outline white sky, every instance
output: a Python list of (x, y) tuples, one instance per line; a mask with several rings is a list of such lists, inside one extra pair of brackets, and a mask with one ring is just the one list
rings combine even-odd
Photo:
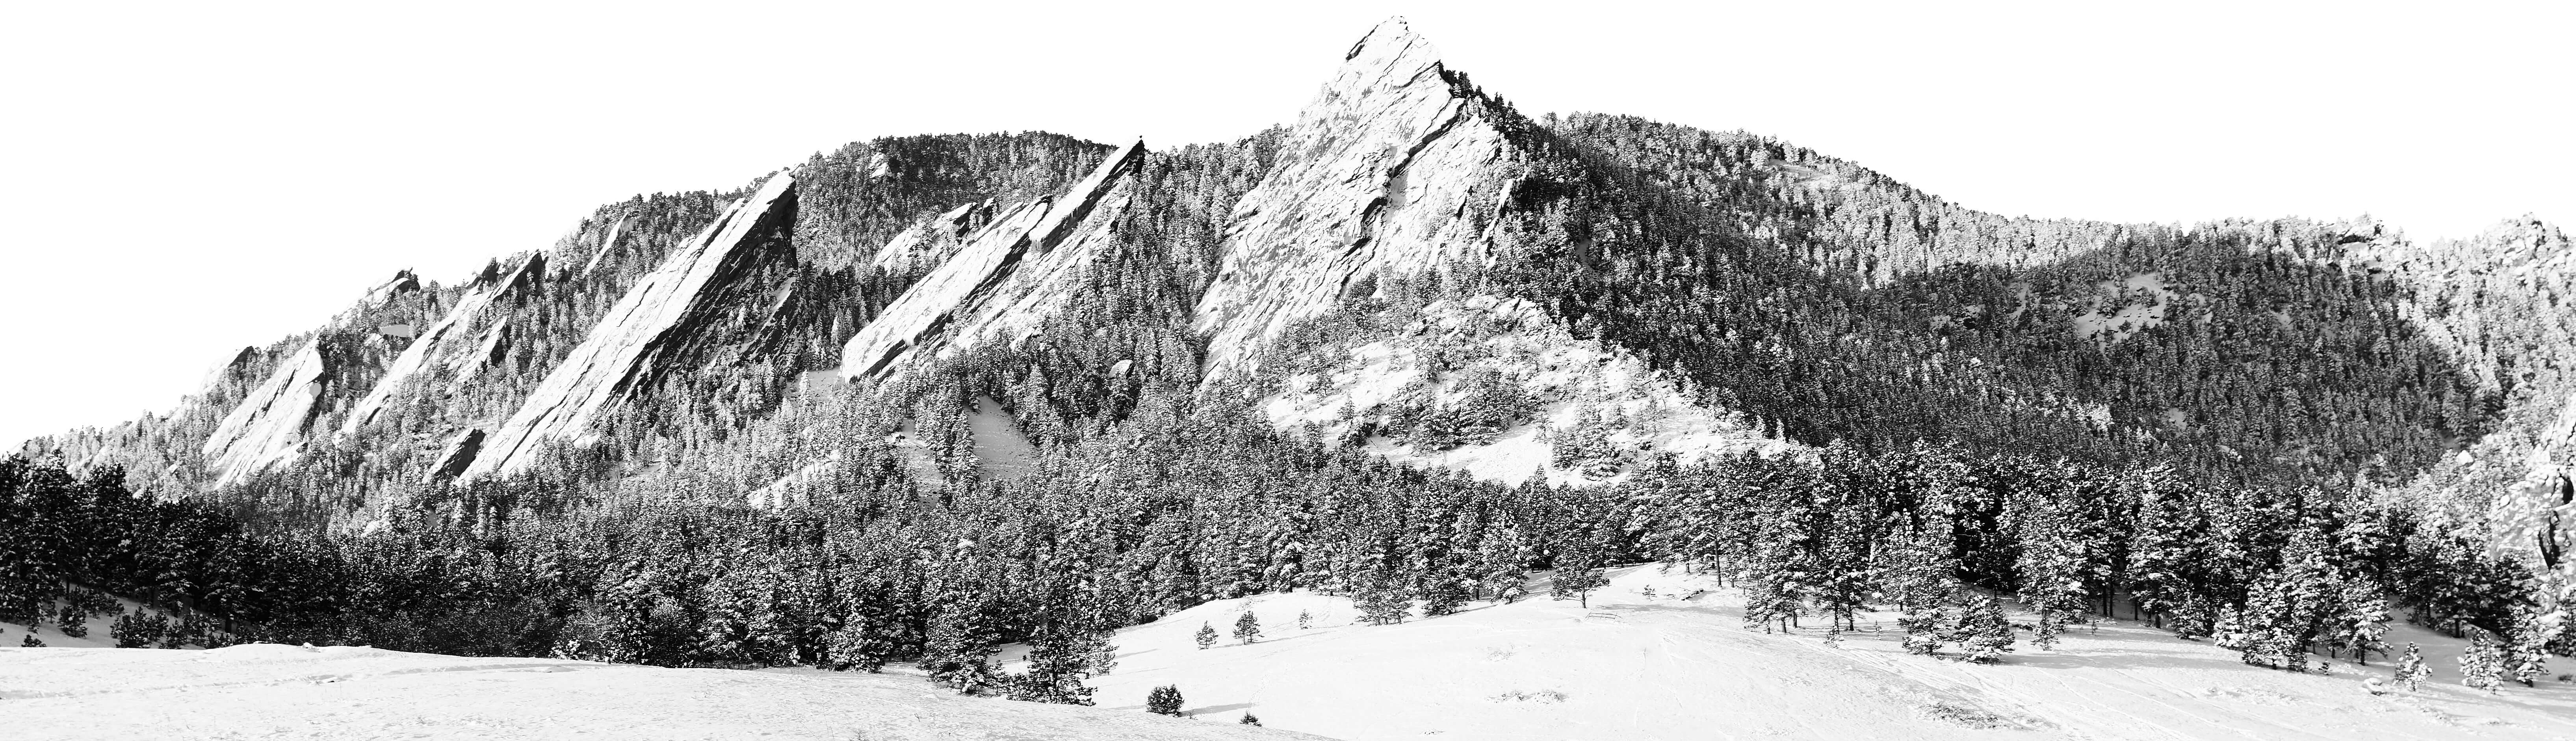
[(16, 3), (0, 19), (0, 366), (0, 441), (166, 409), (230, 351), (314, 326), (402, 267), (453, 282), (494, 256), (548, 245), (594, 207), (641, 192), (725, 188), (851, 140), (927, 132), (1049, 130), (1106, 142), (1142, 134), (1151, 146), (1232, 139), (1292, 118), (1362, 32), (1399, 13), (1480, 84), (1529, 112), (1593, 110), (1772, 135), (1859, 163), (1971, 207), (2005, 213), (2137, 221), (2373, 214), (2421, 237), (2464, 235), (2518, 213), (2576, 223), (2576, 141), (2570, 141), (2576, 3), (1923, 3), (1685, 2), (1666, 7), (1578, 1), (1509, 9), (1493, 2), (1288, 2), (1251, 4), (1055, 3), (1028, 9), (944, 3), (516, 3)]

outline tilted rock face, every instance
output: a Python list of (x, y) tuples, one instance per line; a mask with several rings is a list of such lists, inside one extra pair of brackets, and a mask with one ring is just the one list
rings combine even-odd
[(515, 472), (526, 465), (526, 455), (539, 441), (572, 438), (587, 430), (604, 408), (669, 369), (657, 366), (657, 360), (688, 342), (695, 327), (729, 310), (710, 297), (751, 271), (764, 248), (793, 223), (796, 203), (793, 175), (784, 171), (765, 182), (753, 195), (734, 202), (720, 217), (631, 288), (560, 365), (543, 380), (506, 424), (484, 442), (482, 453), (458, 478), (471, 479), (487, 474)]
[(319, 410), (333, 371), (317, 341), (306, 345), (279, 367), (220, 423), (202, 448), (210, 470), (217, 474), (216, 486), (233, 485), (258, 472), (293, 460), (300, 454), (307, 430)]
[(899, 369), (918, 349), (943, 339), (947, 347), (963, 347), (1008, 333), (1014, 341), (1032, 332), (1072, 287), (1067, 280), (1112, 238), (1108, 226), (1129, 201), (1133, 173), (1144, 157), (1141, 140), (1114, 153), (1064, 196), (1027, 203), (998, 215), (950, 259), (899, 297), (845, 345), (841, 373), (851, 380), (882, 377)]
[(1326, 311), (1367, 278), (1428, 270), (1457, 259), (1484, 260), (1490, 245), (1485, 233), (1516, 178), (1527, 169), (1526, 158), (1449, 83), (1435, 51), (1400, 20), (1389, 20), (1353, 47), (1332, 82), (1305, 108), (1282, 149), (1281, 162), (1236, 206), (1219, 275), (1196, 308), (1195, 329), (1211, 334), (1208, 378), (1246, 365), (1253, 351), (1291, 322)]
[(877, 251), (871, 262), (881, 268), (899, 267), (909, 262), (924, 261), (935, 263), (944, 259), (993, 219), (994, 203), (988, 199), (963, 205), (948, 212), (928, 218), (898, 234)]
[(469, 428), (452, 438), (436, 461), (420, 481), (425, 484), (454, 478), (462, 473), (478, 455), (486, 434), (480, 429)]
[(385, 374), (344, 420), (339, 434), (347, 435), (374, 421), (387, 404), (407, 389), (434, 358), (446, 358), (463, 346), (466, 329), (494, 300), (522, 291), (534, 289), (543, 278), (545, 261), (540, 253), (530, 257), (508, 276), (488, 285), (473, 288), (438, 322), (424, 331), (389, 365)]

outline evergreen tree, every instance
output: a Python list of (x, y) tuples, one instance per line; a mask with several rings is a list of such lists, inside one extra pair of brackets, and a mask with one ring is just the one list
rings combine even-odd
[(1296, 624), (1298, 629), (1303, 630), (1310, 629), (1313, 617), (1310, 612), (1305, 610), (1301, 610), (1297, 618)]
[(1240, 615), (1235, 622), (1232, 634), (1239, 644), (1250, 644), (1258, 641), (1261, 636), (1261, 629), (1258, 621), (1253, 612), (1247, 611)]
[(1258, 718), (1247, 710), (1238, 721), (1239, 725), (1261, 726), (1262, 724)]
[(1590, 593), (1606, 586), (1609, 580), (1605, 573), (1600, 570), (1580, 567), (1572, 567), (1559, 570), (1555, 579), (1552, 594), (1554, 599), (1561, 600), (1570, 598), (1577, 599), (1581, 606), (1588, 609), (1588, 598)]
[(1176, 685), (1165, 685), (1152, 688), (1146, 699), (1145, 712), (1178, 717), (1182, 715), (1183, 697)]
[(2010, 652), (2015, 639), (2012, 627), (2002, 610), (2000, 601), (1990, 596), (1978, 595), (1971, 598), (1959, 614), (1959, 618), (1946, 637), (1947, 641), (1959, 645), (1966, 660), (1977, 663), (1999, 663), (2005, 653)]
[(1194, 633), (1194, 641), (1200, 650), (1205, 650), (1213, 647), (1219, 638), (1219, 633), (1208, 623), (1203, 621), (1202, 627)]
[(2419, 689), (2422, 683), (2430, 677), (2430, 671), (2423, 659), (2419, 645), (2410, 641), (2394, 667), (2393, 678), (2396, 683), (2403, 684), (2410, 692)]
[(2502, 688), (2505, 674), (2505, 651), (2491, 633), (2482, 629), (2473, 628), (2472, 644), (2463, 652), (2459, 659), (2463, 686), (2492, 693)]
[(26, 648), (39, 648), (46, 647), (46, 643), (38, 639), (35, 634), (31, 632), (23, 637), (20, 646)]

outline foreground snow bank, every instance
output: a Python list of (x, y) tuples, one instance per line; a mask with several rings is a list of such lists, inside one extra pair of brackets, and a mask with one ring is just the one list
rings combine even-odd
[[(1862, 615), (1861, 628), (1828, 645), (1818, 620), (1790, 635), (1745, 630), (1738, 593), (1697, 575), (1647, 566), (1622, 568), (1587, 606), (1540, 597), (1388, 626), (1359, 625), (1347, 598), (1305, 593), (1261, 595), (1204, 604), (1121, 632), (1116, 671), (1091, 681), (1104, 708), (1137, 707), (1153, 686), (1178, 685), (1186, 711), (1211, 721), (1230, 721), (1248, 710), (1271, 726), (1358, 741), (1404, 739), (1679, 741), (1689, 739), (2396, 739), (2576, 737), (2576, 683), (2553, 681), (2487, 696), (2457, 685), (2458, 640), (2398, 626), (2394, 641), (2422, 641), (2437, 680), (2412, 693), (2370, 694), (2362, 679), (2388, 676), (2383, 658), (2364, 668), (2338, 660), (2329, 674), (2296, 674), (2245, 666), (2234, 653), (2124, 620), (2073, 630), (2053, 652), (2020, 642), (2000, 666), (1905, 654), (1891, 614)], [(1244, 646), (1229, 635), (1240, 613), (1253, 612), (1266, 637)], [(1204, 623), (1226, 636), (1204, 651), (1191, 637)]]
[(451, 739), (811, 739), (887, 741), (922, 739), (1312, 739), (1305, 734), (1142, 713), (956, 696), (910, 676), (660, 668), (523, 658), (466, 658), (355, 647), (317, 648), (254, 644), (205, 651), (77, 648), (0, 649), (0, 739), (386, 738)]

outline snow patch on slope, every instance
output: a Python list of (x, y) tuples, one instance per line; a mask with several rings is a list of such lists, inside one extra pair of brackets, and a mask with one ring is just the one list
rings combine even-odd
[(1262, 405), (1274, 425), (1283, 430), (1306, 430), (1320, 438), (1361, 444), (1371, 452), (1414, 465), (1464, 471), (1481, 479), (1517, 484), (1537, 472), (1550, 484), (1585, 485), (1617, 481), (1656, 456), (1669, 455), (1686, 464), (1717, 455), (1751, 452), (1775, 455), (1791, 446), (1764, 438), (1738, 416), (1694, 405), (1676, 382), (1632, 355), (1573, 336), (1528, 300), (1482, 295), (1426, 305), (1417, 321), (1383, 339), (1355, 345), (1323, 367), (1295, 374)]

